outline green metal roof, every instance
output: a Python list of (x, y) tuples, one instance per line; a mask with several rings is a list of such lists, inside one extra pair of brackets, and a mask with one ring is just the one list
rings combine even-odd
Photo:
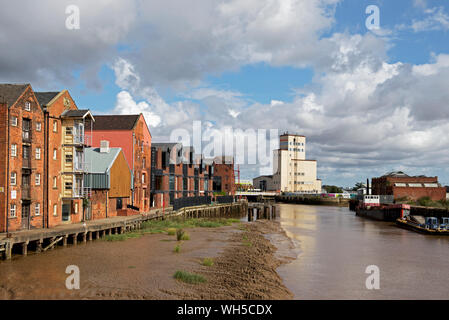
[(110, 169), (115, 160), (119, 154), (122, 148), (109, 148), (109, 153), (101, 153), (99, 148), (85, 148), (85, 161), (87, 164), (89, 173), (107, 173)]

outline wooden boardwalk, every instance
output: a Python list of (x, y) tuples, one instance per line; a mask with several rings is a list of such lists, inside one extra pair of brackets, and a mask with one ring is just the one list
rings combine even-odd
[(238, 202), (236, 203), (194, 207), (181, 209), (177, 211), (160, 209), (152, 211), (148, 213), (125, 217), (115, 217), (73, 224), (66, 224), (47, 229), (36, 229), (13, 232), (8, 234), (4, 233), (0, 233), (0, 255), (7, 259), (11, 259), (13, 250), (19, 249), (22, 255), (27, 255), (28, 249), (34, 249), (37, 253), (51, 249), (60, 244), (66, 246), (69, 244), (75, 245), (79, 242), (86, 242), (101, 238), (106, 235), (117, 234), (122, 234), (129, 231), (140, 229), (143, 222), (156, 219), (164, 219), (177, 216), (194, 217), (210, 217), (229, 216), (235, 213), (242, 212), (246, 212), (247, 202)]

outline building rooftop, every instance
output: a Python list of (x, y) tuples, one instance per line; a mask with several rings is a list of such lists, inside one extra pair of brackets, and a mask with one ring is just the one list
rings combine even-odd
[(107, 173), (122, 149), (120, 148), (109, 148), (109, 152), (100, 153), (100, 148), (85, 148), (85, 160), (87, 164), (89, 169), (89, 173)]
[(41, 106), (42, 107), (46, 106), (49, 102), (55, 98), (60, 92), (35, 92), (35, 95), (38, 100), (38, 101)]
[(410, 176), (401, 171), (394, 171), (392, 172), (386, 173), (386, 174), (382, 176), (385, 177), (408, 177)]
[(94, 115), (95, 121), (93, 126), (93, 130), (132, 130), (135, 126), (141, 114), (137, 115)]
[(182, 148), (182, 145), (179, 141), (178, 143), (164, 142), (157, 143), (152, 142), (151, 145), (152, 147), (163, 148), (173, 148), (175, 146), (181, 146)]
[(30, 84), (0, 84), (0, 103), (6, 102), (8, 106), (8, 107), (14, 104)]
[(65, 110), (61, 115), (61, 117), (68, 118), (84, 118), (89, 115), (92, 117), (93, 117), (90, 112), (90, 110)]

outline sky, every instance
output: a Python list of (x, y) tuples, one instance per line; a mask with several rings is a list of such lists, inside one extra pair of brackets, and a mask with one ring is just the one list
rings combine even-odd
[[(200, 0), (193, 1), (177, 0), (154, 1), (134, 0), (64, 1), (1, 0), (0, 25), (0, 83), (31, 83), (35, 91), (58, 91), (67, 88), (80, 108), (90, 108), (95, 114), (144, 114), (154, 141), (167, 141), (178, 132), (189, 132), (193, 138), (194, 121), (201, 121), (203, 138), (223, 136), (226, 128), (259, 132), (265, 140), (247, 141), (248, 152), (263, 154), (270, 159), (278, 137), (270, 134), (270, 129), (293, 132), (307, 136), (307, 158), (318, 160), (318, 177), (326, 184), (346, 186), (395, 170), (401, 170), (411, 175), (437, 175), (442, 184), (449, 185), (449, 89), (449, 5), (446, 0)], [(248, 157), (240, 166), (241, 178), (251, 179), (261, 174), (271, 174), (272, 167), (259, 155), (253, 163)], [(372, 12), (365, 9), (374, 4), (379, 10), (379, 29), (367, 28), (366, 22)], [(73, 11), (65, 11), (70, 4), (79, 8), (79, 29)], [(215, 155), (221, 154), (217, 146)]]

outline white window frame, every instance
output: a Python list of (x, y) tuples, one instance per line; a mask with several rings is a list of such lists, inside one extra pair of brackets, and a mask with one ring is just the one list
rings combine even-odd
[(35, 184), (36, 186), (40, 186), (41, 182), (41, 177), (40, 173), (36, 173), (35, 176)]
[(41, 148), (37, 147), (35, 150), (35, 158), (38, 160), (42, 159), (41, 158)]
[(36, 125), (36, 131), (40, 132), (42, 130), (42, 126), (41, 122), (37, 122)]
[(53, 160), (57, 160), (57, 150), (56, 147), (53, 151)]
[(26, 101), (24, 106), (24, 110), (27, 111), (31, 111), (31, 103), (28, 101)]
[(10, 217), (14, 217), (13, 218), (17, 217), (17, 208), (16, 204), (11, 204), (10, 207)]
[(54, 204), (53, 207), (53, 216), (57, 216), (58, 215), (57, 210), (58, 205), (56, 204)]
[(57, 132), (58, 131), (58, 127), (57, 122), (55, 119), (53, 122), (53, 132)]
[(17, 185), (17, 173), (15, 172), (11, 172), (10, 181), (10, 185), (15, 186)]
[(11, 116), (11, 126), (18, 126), (18, 118), (14, 116)]
[(35, 206), (35, 216), (40, 216), (40, 203), (36, 203)]
[(17, 144), (12, 144), (11, 147), (11, 156), (13, 157), (17, 157)]
[(56, 189), (57, 187), (57, 177), (53, 177), (53, 189)]

